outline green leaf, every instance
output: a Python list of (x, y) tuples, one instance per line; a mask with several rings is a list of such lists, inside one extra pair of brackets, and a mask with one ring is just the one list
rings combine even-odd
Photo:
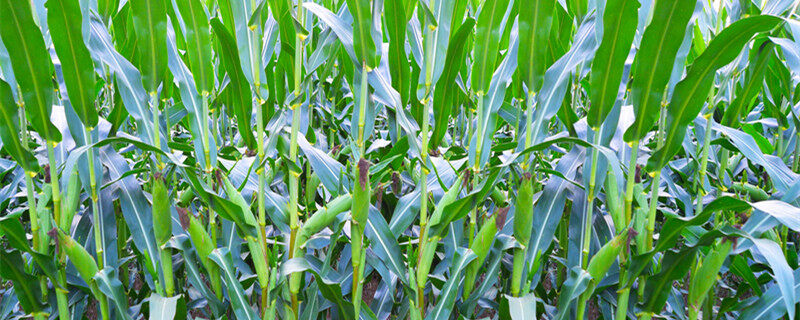
[(603, 33), (602, 40), (596, 52), (591, 68), (591, 105), (587, 114), (587, 123), (594, 129), (600, 126), (614, 105), (617, 99), (624, 68), (625, 61), (630, 51), (637, 24), (637, 20), (632, 17), (637, 17), (637, 10), (639, 5), (637, 0), (608, 0), (605, 5), (603, 21)]
[(529, 94), (536, 91), (541, 87), (546, 69), (546, 56), (550, 45), (549, 40), (556, 0), (541, 0), (528, 4), (520, 5), (519, 22), (519, 47), (518, 64), (520, 77), (527, 87)]
[(231, 90), (229, 96), (232, 101), (232, 108), (233, 113), (236, 117), (240, 135), (249, 149), (254, 150), (256, 147), (256, 141), (253, 132), (251, 122), (252, 115), (251, 90), (244, 73), (241, 68), (235, 40), (218, 18), (211, 19), (211, 25), (217, 38), (219, 41), (222, 52), (218, 53), (220, 57), (222, 67), (228, 74), (230, 81), (229, 85)]
[(475, 253), (468, 249), (462, 248), (457, 248), (456, 255), (450, 267), (450, 273), (448, 278), (437, 299), (437, 302), (434, 308), (425, 318), (427, 320), (446, 319), (450, 319), (450, 314), (454, 307), (455, 301), (461, 288), (460, 287), (462, 280), (464, 270), (476, 257)]
[(557, 307), (558, 312), (554, 318), (557, 320), (564, 320), (570, 313), (570, 304), (576, 299), (585, 291), (592, 279), (588, 272), (585, 271), (576, 266), (570, 270), (567, 280), (563, 283), (561, 291), (558, 298)]
[(185, 37), (187, 48), (188, 66), (191, 71), (193, 77), (198, 91), (201, 94), (213, 92), (214, 86), (213, 62), (212, 58), (210, 30), (209, 23), (204, 4), (199, 0), (184, 0), (180, 1), (176, 1), (177, 6), (183, 21), (186, 26)]
[(125, 293), (123, 285), (117, 277), (115, 268), (107, 267), (97, 272), (93, 279), (100, 291), (113, 302), (116, 309), (116, 313), (119, 315), (117, 319), (129, 320), (133, 319), (128, 312), (128, 298)]
[(61, 142), (61, 135), (57, 128), (51, 123), (50, 118), (52, 109), (54, 88), (52, 78), (53, 67), (41, 33), (33, 18), (30, 5), (13, 0), (1, 0), (0, 5), (0, 22), (0, 37), (7, 48), (13, 71), (22, 96), (26, 116), (33, 128), (47, 140), (51, 142)]
[(520, 320), (532, 319), (536, 318), (536, 299), (535, 294), (531, 293), (523, 297), (514, 297), (507, 295), (503, 295), (503, 299), (500, 306), (500, 311), (501, 317), (505, 317), (505, 319)]
[(137, 65), (142, 75), (142, 80), (145, 90), (151, 94), (156, 93), (158, 87), (163, 81), (167, 71), (167, 20), (165, 0), (131, 0), (131, 5), (133, 24), (137, 43), (136, 47), (138, 56), (138, 61)]
[(408, 16), (404, 9), (404, 0), (387, 0), (385, 4), (390, 13), (385, 16), (386, 20), (387, 34), (389, 38), (389, 44), (388, 61), (392, 82), (392, 87), (399, 92), (403, 106), (408, 105), (410, 82), (410, 75), (411, 71), (409, 61), (405, 51), (406, 43), (406, 27), (408, 23)]
[(41, 300), (41, 287), (37, 285), (38, 281), (33, 275), (29, 274), (24, 271), (25, 263), (19, 251), (15, 250), (3, 251), (3, 259), (0, 259), (0, 276), (4, 279), (12, 281), (15, 290), (15, 294), (22, 308), (26, 313), (30, 314), (39, 312), (43, 307)]
[(218, 248), (211, 252), (210, 259), (216, 263), (223, 272), (222, 278), (228, 290), (228, 295), (232, 305), (233, 311), (237, 319), (244, 320), (255, 320), (259, 318), (254, 310), (248, 303), (248, 297), (245, 293), (240, 282), (236, 277), (236, 271), (232, 260), (230, 251), (226, 248)]
[(467, 53), (465, 47), (467, 39), (472, 33), (475, 23), (474, 19), (468, 18), (453, 36), (448, 46), (443, 72), (437, 83), (433, 104), (434, 116), (435, 122), (431, 139), (431, 149), (435, 150), (443, 138), (448, 128), (451, 113), (456, 104), (456, 100), (460, 89), (455, 83), (459, 72), (463, 65), (465, 57)]
[(695, 7), (696, 0), (677, 0), (673, 1), (656, 1), (653, 13), (655, 19), (645, 28), (641, 42), (641, 46), (636, 56), (630, 95), (635, 115), (634, 123), (625, 131), (624, 139), (629, 142), (643, 138), (654, 124), (658, 116), (663, 93), (673, 71), (675, 59)]
[[(747, 69), (747, 78), (743, 88), (738, 92), (733, 100), (726, 110), (720, 123), (729, 127), (734, 127), (738, 125), (742, 116), (746, 116), (745, 112), (749, 111), (752, 104), (758, 93), (763, 87), (764, 78), (770, 62), (774, 56), (775, 50), (775, 45), (771, 42), (766, 42), (761, 46), (754, 50), (756, 59), (750, 63)], [(770, 154), (773, 152), (764, 152)]]
[(692, 266), (696, 253), (696, 248), (691, 248), (680, 251), (675, 251), (671, 250), (667, 251), (661, 261), (661, 269), (659, 273), (647, 278), (645, 301), (644, 309), (650, 312), (657, 313), (662, 310), (671, 291), (674, 281), (683, 278)]
[(150, 301), (149, 306), (150, 310), (149, 320), (163, 320), (182, 319), (184, 317), (176, 318), (181, 300), (182, 296), (164, 297), (154, 293), (149, 296)]
[(694, 60), (684, 79), (676, 85), (673, 95), (667, 110), (667, 123), (664, 130), (665, 134), (663, 147), (656, 150), (649, 160), (646, 169), (650, 172), (659, 170), (665, 166), (679, 150), (689, 124), (701, 110), (712, 86), (716, 70), (730, 63), (755, 34), (771, 30), (781, 24), (783, 19), (772, 16), (752, 16), (735, 22), (726, 28), (712, 40), (704, 52)]
[(347, 0), (347, 5), (350, 12), (353, 17), (353, 40), (356, 57), (358, 62), (366, 66), (369, 70), (378, 66), (380, 55), (376, 49), (376, 45), (372, 37), (372, 13), (370, 0)]
[(28, 172), (37, 172), (39, 168), (37, 159), (34, 156), (22, 143), (22, 139), (19, 135), (20, 129), (19, 125), (18, 108), (14, 100), (13, 94), (9, 84), (0, 79), (0, 139), (3, 143), (3, 147), (22, 168)]
[(79, 2), (75, 0), (48, 0), (46, 4), (48, 11), (47, 19), (52, 41), (61, 63), (64, 80), (70, 102), (78, 116), (86, 127), (92, 128), (96, 126), (98, 121), (98, 114), (94, 104), (97, 93), (93, 61), (82, 37), (82, 18)]
[(502, 31), (502, 27), (501, 23), (508, 5), (509, 0), (486, 0), (481, 8), (477, 21), (477, 28), (475, 38), (473, 57), (473, 63), (471, 81), (472, 91), (481, 96), (487, 93), (496, 64), (499, 48), (500, 36)]
[(646, 253), (633, 257), (626, 281), (630, 284), (645, 269), (657, 252), (662, 252), (672, 247), (676, 244), (681, 233), (686, 228), (692, 226), (697, 226), (707, 222), (713, 213), (724, 210), (733, 211), (740, 211), (749, 208), (750, 204), (745, 201), (729, 196), (724, 196), (716, 199), (707, 205), (702, 211), (691, 217), (681, 217), (673, 215), (669, 215), (663, 225), (654, 249)]

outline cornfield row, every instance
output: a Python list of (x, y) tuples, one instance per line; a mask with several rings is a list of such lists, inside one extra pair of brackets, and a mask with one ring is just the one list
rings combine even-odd
[(0, 2), (0, 319), (454, 319), (794, 319), (800, 311), (800, 26), (796, 0), (11, 0)]

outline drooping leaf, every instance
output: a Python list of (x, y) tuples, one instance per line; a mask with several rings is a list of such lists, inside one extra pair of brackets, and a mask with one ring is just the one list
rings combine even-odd
[(137, 42), (137, 65), (142, 75), (142, 80), (145, 90), (150, 94), (156, 93), (160, 84), (163, 82), (167, 69), (167, 59), (166, 50), (167, 40), (166, 36), (167, 28), (167, 22), (166, 5), (165, 0), (131, 0), (131, 14)]
[(177, 6), (186, 27), (185, 38), (188, 47), (187, 54), (189, 62), (188, 66), (193, 76), (198, 92), (202, 94), (213, 92), (214, 86), (213, 62), (212, 58), (209, 20), (203, 2), (199, 0), (187, 0), (185, 1), (176, 1)]
[(652, 14), (659, 19), (653, 19), (645, 29), (636, 58), (630, 96), (636, 116), (633, 123), (626, 131), (624, 137), (625, 141), (632, 141), (640, 139), (649, 131), (657, 119), (664, 89), (670, 78), (675, 60), (688, 24), (693, 12), (696, 1), (692, 0), (678, 0), (674, 1), (657, 1)]
[(520, 73), (520, 77), (527, 87), (529, 92), (535, 92), (541, 87), (546, 69), (546, 54), (548, 49), (550, 33), (553, 21), (553, 17), (556, 1), (550, 0), (536, 1), (532, 5), (526, 4), (520, 6), (519, 23), (519, 35), (520, 39), (518, 59), (518, 66)]
[(508, 6), (508, 0), (486, 0), (482, 6), (477, 21), (477, 26), (475, 40), (472, 72), (471, 79), (472, 91), (481, 96), (487, 93), (492, 75), (495, 69), (499, 48), (500, 37), (502, 32), (502, 23), (505, 12)]
[(638, 0), (610, 0), (606, 2), (603, 20), (603, 36), (591, 65), (591, 106), (587, 114), (587, 122), (591, 128), (599, 128), (614, 105), (619, 95), (620, 82), (623, 75), (624, 65), (631, 47), (637, 24), (637, 20), (632, 18), (637, 16)]
[(430, 141), (432, 150), (436, 148), (443, 138), (448, 127), (450, 116), (455, 106), (457, 95), (460, 90), (457, 85), (454, 85), (460, 69), (466, 55), (465, 47), (468, 36), (472, 33), (475, 22), (473, 19), (467, 19), (453, 36), (447, 50), (447, 55), (444, 64), (442, 75), (437, 83), (437, 89), (433, 99), (434, 120), (433, 133)]
[(20, 130), (18, 108), (16, 104), (10, 87), (7, 82), (0, 80), (0, 139), (3, 143), (3, 147), (26, 172), (37, 172), (39, 167), (38, 162), (32, 153), (22, 144), (22, 140), (19, 134)]
[(678, 152), (688, 125), (701, 110), (711, 88), (716, 70), (730, 63), (755, 34), (771, 30), (781, 24), (783, 20), (777, 17), (764, 15), (745, 18), (735, 22), (726, 28), (710, 42), (708, 46), (689, 68), (686, 77), (677, 84), (671, 100), (667, 108), (667, 123), (665, 127), (664, 145), (655, 152), (648, 161), (647, 170), (651, 172), (663, 168), (674, 154)]
[(61, 133), (52, 123), (50, 119), (52, 110), (54, 86), (52, 80), (53, 67), (42, 35), (34, 20), (29, 2), (23, 3), (13, 0), (2, 0), (0, 4), (0, 20), (5, 22), (0, 24), (0, 37), (7, 48), (14, 74), (22, 96), (26, 117), (36, 131), (47, 140), (53, 142), (61, 142)]
[(375, 68), (378, 64), (380, 55), (372, 36), (373, 22), (371, 6), (369, 0), (347, 0), (347, 5), (350, 12), (353, 17), (353, 39), (355, 52), (358, 63), (365, 66), (369, 69)]
[(65, 83), (70, 102), (78, 116), (88, 128), (96, 127), (98, 120), (98, 115), (95, 105), (97, 90), (95, 83), (94, 65), (89, 52), (83, 40), (82, 29), (82, 18), (79, 2), (75, 0), (48, 0), (46, 4), (48, 11), (47, 18), (53, 44), (60, 60)]

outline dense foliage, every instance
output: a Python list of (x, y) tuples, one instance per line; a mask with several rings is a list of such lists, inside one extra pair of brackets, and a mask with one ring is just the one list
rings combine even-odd
[(0, 0), (0, 319), (364, 319), (794, 319), (800, 297), (800, 27), (796, 0)]

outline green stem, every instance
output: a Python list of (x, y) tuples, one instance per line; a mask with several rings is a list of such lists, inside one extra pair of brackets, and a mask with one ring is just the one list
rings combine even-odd
[(800, 168), (800, 128), (797, 129), (797, 131), (795, 139), (795, 147), (793, 161), (792, 167), (792, 171), (797, 173)]
[[(600, 143), (601, 132), (599, 127), (597, 128), (593, 128), (594, 134), (594, 145), (592, 153), (592, 158), (589, 183), (587, 192), (586, 213), (584, 217), (582, 225), (583, 229), (581, 265), (583, 269), (587, 268), (589, 258), (590, 250), (592, 227), (593, 205), (595, 197), (595, 190), (597, 171), (597, 165), (599, 154), (598, 147)], [(583, 319), (583, 316), (589, 296), (588, 294), (582, 294), (577, 305), (577, 319)]]
[(699, 170), (699, 176), (695, 183), (695, 187), (697, 200), (695, 213), (699, 213), (703, 207), (703, 197), (705, 194), (704, 187), (707, 170), (711, 135), (712, 130), (711, 129), (713, 110), (707, 114), (703, 116), (707, 118), (707, 124), (705, 130), (704, 140), (703, 145)]
[[(92, 211), (94, 226), (93, 224), (95, 242), (97, 263), (99, 268), (103, 268), (104, 264), (104, 254), (103, 254), (105, 246), (102, 225), (102, 218), (99, 207), (98, 199), (98, 195), (96, 183), (96, 176), (94, 164), (94, 157), (93, 148), (88, 148), (87, 153), (88, 167), (90, 179), (90, 187), (92, 206)], [(91, 132), (92, 128), (85, 128), (84, 135), (87, 145), (93, 144)]]
[[(483, 120), (482, 110), (483, 108), (483, 93), (479, 91), (477, 95), (478, 105), (476, 112), (477, 116), (477, 123), (476, 130), (473, 134), (476, 138), (475, 161), (473, 168), (473, 187), (478, 185), (479, 177), (483, 138), (479, 135), (484, 129), (482, 124)], [(468, 244), (471, 248), (473, 242), (477, 223), (477, 214), (478, 208), (477, 206), (469, 212)]]
[(513, 263), (511, 288), (512, 296), (519, 297), (521, 286), (522, 277), (523, 271), (525, 264), (525, 258), (526, 250), (522, 248), (515, 248), (514, 250)]
[(173, 270), (171, 248), (162, 248), (160, 251), (161, 264), (164, 277), (164, 285), (166, 297), (172, 297), (174, 294), (174, 277)]
[(600, 142), (601, 133), (599, 128), (594, 128), (594, 142), (595, 146), (592, 152), (592, 159), (589, 182), (587, 193), (586, 213), (584, 217), (583, 226), (582, 253), (581, 266), (585, 269), (588, 264), (592, 226), (593, 204), (595, 197), (595, 188), (597, 172), (597, 164), (599, 153), (598, 147)]
[(615, 320), (625, 320), (627, 317), (628, 304), (630, 295), (630, 287), (625, 287), (618, 290), (618, 295), (617, 310), (615, 316)]
[[(658, 168), (653, 174), (652, 172), (653, 179), (651, 183), (651, 190), (648, 214), (646, 220), (645, 251), (650, 251), (653, 246), (653, 238), (655, 223), (658, 201), (658, 195), (660, 182), (661, 170), (663, 168)], [(656, 140), (657, 148), (661, 148), (663, 145), (664, 122), (665, 122), (664, 114), (665, 108), (662, 106), (660, 113), (658, 125), (658, 130), (656, 134)], [(644, 293), (646, 276), (642, 276), (640, 280), (640, 284), (638, 288), (638, 293), (641, 298)]]
[[(630, 161), (628, 166), (628, 170), (626, 184), (624, 206), (626, 227), (629, 226), (632, 218), (633, 204), (633, 188), (635, 184), (636, 172), (636, 164), (638, 156), (639, 146), (640, 141), (638, 139), (632, 142), (631, 149)], [(628, 304), (630, 293), (630, 287), (624, 285), (620, 282), (617, 301), (618, 301), (615, 317), (616, 320), (624, 320), (627, 316)], [(621, 250), (619, 255), (620, 267), (620, 279), (624, 279), (627, 271), (627, 254), (628, 250)]]

